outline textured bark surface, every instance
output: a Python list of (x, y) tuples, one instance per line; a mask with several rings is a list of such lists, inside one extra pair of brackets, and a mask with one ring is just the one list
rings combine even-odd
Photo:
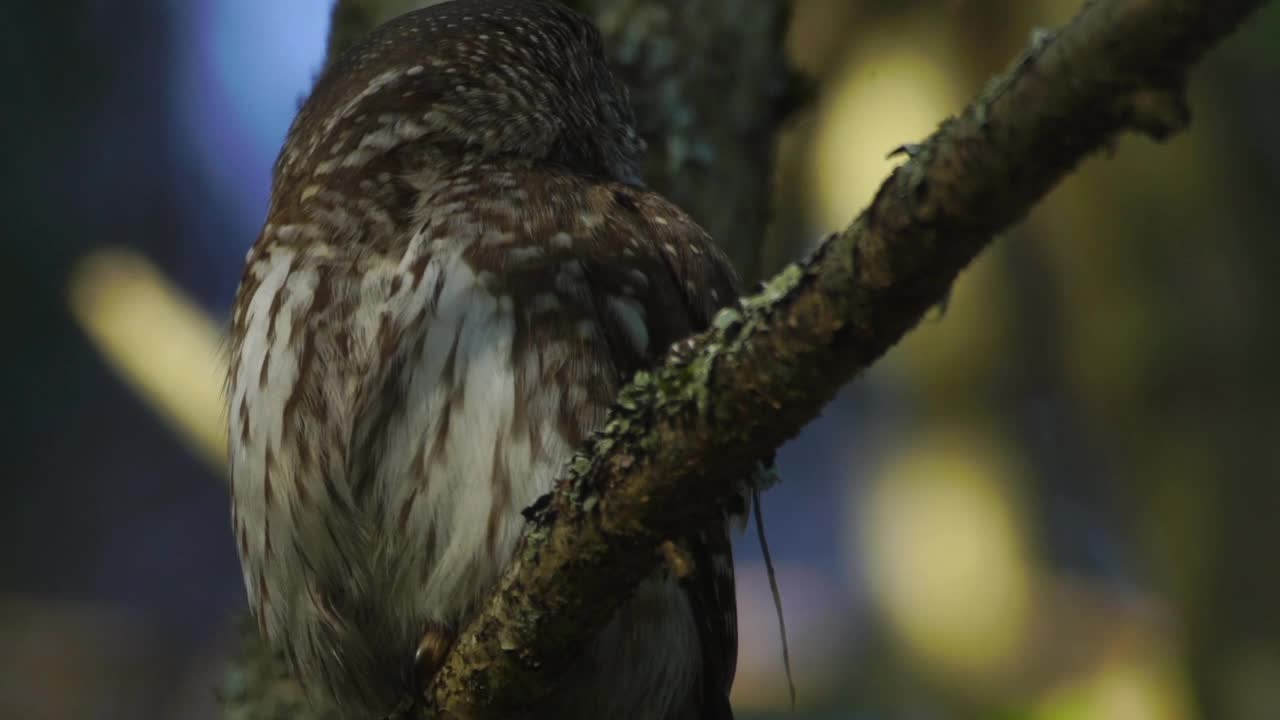
[(807, 423), (845, 382), (876, 360), (945, 295), (957, 275), (996, 234), (1019, 218), (1085, 156), (1105, 146), (1120, 131), (1137, 130), (1160, 140), (1185, 127), (1190, 119), (1183, 96), (1185, 73), (1212, 43), (1231, 31), (1260, 1), (1103, 0), (1089, 4), (1061, 33), (1044, 35), (958, 117), (945, 122), (883, 185), (871, 205), (848, 229), (826, 241), (812, 257), (783, 271), (738, 311), (723, 311), (710, 331), (677, 348), (658, 371), (638, 377), (622, 394), (609, 424), (569, 467), (549, 503), (539, 510), (516, 561), (484, 612), (466, 632), (439, 676), (431, 699), (446, 715), (469, 716), (518, 708), (549, 686), (580, 644), (660, 561), (653, 548), (682, 529), (709, 522), (716, 503), (736, 492), (735, 481)]
[[(676, 349), (661, 369), (639, 376), (622, 394), (609, 426), (570, 465), (552, 496), (538, 508), (518, 557), (483, 613), (465, 632), (431, 690), (420, 716), (484, 717), (510, 711), (543, 694), (581, 646), (657, 562), (660, 541), (708, 520), (716, 502), (735, 492), (734, 481), (813, 418), (839, 387), (874, 362), (946, 294), (957, 274), (1003, 229), (1015, 222), (1084, 157), (1107, 145), (1117, 133), (1132, 129), (1160, 139), (1186, 127), (1189, 118), (1183, 95), (1186, 71), (1212, 44), (1223, 37), (1264, 0), (1100, 0), (1090, 3), (1061, 33), (1040, 35), (1019, 59), (959, 116), (944, 123), (882, 186), (871, 206), (803, 263), (787, 268), (738, 310), (722, 312), (713, 329)], [(634, 42), (681, 61), (654, 66), (685, 70), (693, 57), (713, 49), (665, 41), (637, 9), (659, 3), (586, 0), (625, 56), (630, 23), (638, 23)], [(724, 232), (701, 203), (699, 190), (658, 174), (650, 179), (716, 232)], [(228, 703), (229, 718), (306, 717), (274, 710), (279, 705), (245, 692)], [(728, 185), (730, 168), (769, 168), (758, 159), (710, 166), (709, 175)], [(682, 108), (659, 90), (644, 89), (661, 102), (638, 101), (640, 114)], [(751, 113), (750, 105), (732, 106), (697, 84), (708, 107), (731, 107), (733, 113)], [(776, 113), (779, 94), (772, 90), (756, 95), (758, 113)], [(780, 26), (772, 26), (754, 41), (776, 46)], [(678, 115), (657, 122), (672, 132), (687, 127)], [(717, 34), (685, 23), (665, 26), (678, 32)], [(729, 146), (734, 153), (766, 155), (769, 148)], [(739, 2), (706, 0), (688, 6), (741, 6)], [(236, 667), (232, 675), (265, 671), (262, 664)], [(715, 18), (731, 26), (742, 14)], [(733, 196), (728, 207), (742, 208), (743, 199)]]
[(571, 0), (567, 3), (597, 20), (614, 63), (631, 91), (639, 129), (649, 146), (644, 180), (699, 221), (727, 252), (742, 278), (749, 283), (759, 279), (761, 246), (769, 216), (775, 135), (779, 125), (793, 103), (798, 84), (788, 72), (782, 46), (789, 4), (784, 0)]

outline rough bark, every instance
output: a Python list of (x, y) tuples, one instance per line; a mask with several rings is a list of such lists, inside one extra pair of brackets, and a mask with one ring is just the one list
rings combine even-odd
[(877, 359), (946, 294), (956, 276), (998, 232), (1017, 220), (1077, 163), (1127, 129), (1162, 139), (1186, 126), (1190, 116), (1183, 97), (1186, 71), (1216, 41), (1228, 33), (1263, 0), (1101, 0), (1091, 3), (1060, 33), (1038, 35), (1025, 53), (958, 117), (947, 121), (884, 183), (873, 202), (845, 231), (828, 239), (810, 258), (779, 273), (761, 292), (719, 316), (712, 329), (675, 349), (661, 368), (641, 375), (623, 391), (608, 426), (573, 460), (548, 502), (536, 512), (514, 563), (485, 609), (463, 635), (428, 698), (445, 716), (473, 717), (514, 711), (546, 691), (580, 646), (659, 562), (658, 543), (711, 520), (716, 503), (737, 492), (736, 481), (809, 421), (844, 383)]
[(616, 67), (631, 91), (640, 130), (648, 145), (644, 179), (700, 222), (729, 254), (742, 278), (752, 282), (759, 279), (762, 244), (769, 215), (775, 135), (780, 123), (796, 100), (801, 84), (789, 73), (782, 48), (789, 3), (781, 0), (567, 0), (569, 4), (597, 20)]
[[(1190, 117), (1183, 96), (1186, 73), (1211, 45), (1227, 34), (1264, 0), (1094, 0), (1060, 33), (1044, 33), (958, 117), (948, 120), (884, 183), (871, 205), (843, 232), (828, 239), (810, 258), (783, 271), (737, 309), (721, 313), (711, 330), (674, 349), (662, 368), (641, 375), (623, 392), (607, 427), (572, 461), (552, 494), (532, 514), (527, 536), (498, 590), (458, 643), (416, 715), (469, 717), (508, 716), (548, 690), (582, 644), (659, 562), (659, 542), (709, 520), (717, 502), (737, 491), (736, 480), (813, 418), (839, 387), (875, 361), (946, 294), (957, 274), (1002, 230), (1017, 220), (1079, 161), (1128, 129), (1161, 139), (1185, 127)], [(656, 2), (582, 0), (579, 5), (652, 8)], [(666, 48), (684, 60), (703, 49), (677, 44)], [(776, 43), (778, 28), (773, 27), (755, 42)], [(647, 39), (641, 46), (662, 49), (662, 40)], [(619, 21), (600, 8), (602, 25)]]

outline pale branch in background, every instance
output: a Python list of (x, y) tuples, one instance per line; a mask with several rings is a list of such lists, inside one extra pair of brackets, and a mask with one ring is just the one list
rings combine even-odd
[[(422, 716), (501, 716), (544, 694), (582, 645), (660, 560), (654, 549), (664, 539), (706, 522), (718, 502), (737, 490), (735, 481), (813, 418), (839, 388), (895, 344), (947, 291), (957, 274), (1002, 230), (1017, 220), (1082, 159), (1128, 129), (1161, 139), (1186, 127), (1185, 74), (1207, 49), (1230, 31), (1264, 0), (1100, 0), (1091, 3), (1060, 33), (1043, 36), (958, 117), (947, 121), (886, 181), (867, 210), (802, 264), (789, 267), (737, 310), (723, 312), (710, 331), (676, 348), (661, 368), (641, 375), (623, 392), (609, 424), (570, 465), (552, 496), (532, 513), (529, 533), (498, 590), (459, 641), (431, 689)], [(280, 702), (249, 689), (228, 698), (228, 718), (282, 717)], [(641, 20), (617, 8), (662, 7), (665, 3), (586, 0), (614, 40), (626, 35), (615, 23)], [(242, 674), (269, 671), (252, 649), (232, 671), (243, 688), (287, 688), (289, 683), (249, 683)], [(690, 58), (715, 58), (726, 50), (677, 45), (667, 48), (683, 61), (663, 66), (678, 74)], [(721, 233), (702, 207), (657, 177), (654, 184)], [(777, 45), (780, 28), (756, 28), (754, 42)], [(740, 154), (768, 154), (767, 146), (725, 150)], [(727, 8), (741, 3), (708, 1), (693, 4)], [(644, 37), (644, 47), (664, 48), (660, 39)], [(765, 103), (756, 112), (773, 113), (778, 105)], [(767, 173), (768, 160), (753, 167)]]

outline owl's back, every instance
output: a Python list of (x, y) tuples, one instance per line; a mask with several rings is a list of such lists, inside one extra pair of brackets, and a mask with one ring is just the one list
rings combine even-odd
[[(507, 564), (522, 527), (521, 511), (545, 492), (574, 449), (601, 424), (619, 386), (735, 298), (735, 284), (727, 261), (701, 229), (673, 205), (633, 184), (640, 150), (626, 97), (607, 67), (594, 26), (556, 3), (539, 0), (466, 0), (438, 5), (392, 21), (327, 69), (293, 125), (276, 167), (268, 219), (248, 259), (233, 315), (229, 401), (234, 526), (250, 603), (263, 631), (312, 694), (342, 701), (351, 717), (377, 717), (410, 696), (413, 653), (429, 624), (460, 630)], [(682, 539), (699, 569), (678, 581), (661, 573), (643, 584), (544, 710), (565, 717), (723, 717), (736, 654), (731, 559), (723, 526)]]
[[(671, 342), (703, 327), (715, 307), (733, 297), (733, 279), (719, 251), (683, 213), (651, 193), (625, 185), (579, 177), (546, 162), (454, 156), (423, 147), (412, 166), (445, 169), (390, 175), (388, 196), (404, 200), (386, 226), (361, 221), (359, 234), (335, 242), (318, 223), (267, 223), (241, 296), (243, 337), (235, 346), (231, 415), (243, 421), (232, 439), (237, 519), (250, 597), (268, 633), (300, 667), (302, 677), (322, 677), (330, 695), (359, 698), (369, 707), (388, 707), (408, 692), (407, 662), (428, 622), (460, 628), (508, 563), (523, 524), (520, 512), (544, 493), (576, 447), (600, 424), (621, 383), (656, 360)], [(686, 592), (672, 577), (651, 579), (597, 644), (594, 661), (613, 666), (594, 687), (584, 679), (565, 703), (614, 717), (678, 717), (676, 707), (693, 703), (704, 672), (703, 641)], [(317, 193), (313, 217), (356, 212), (333, 199)]]

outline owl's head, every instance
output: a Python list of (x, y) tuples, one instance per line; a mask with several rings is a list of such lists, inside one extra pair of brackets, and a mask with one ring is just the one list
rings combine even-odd
[(326, 68), (292, 126), (277, 168), (278, 181), (351, 172), (405, 144), (418, 142), (485, 155), (508, 155), (559, 163), (577, 173), (636, 183), (643, 144), (636, 133), (627, 92), (609, 70), (598, 30), (585, 18), (551, 0), (454, 0), (403, 15), (378, 29)]

